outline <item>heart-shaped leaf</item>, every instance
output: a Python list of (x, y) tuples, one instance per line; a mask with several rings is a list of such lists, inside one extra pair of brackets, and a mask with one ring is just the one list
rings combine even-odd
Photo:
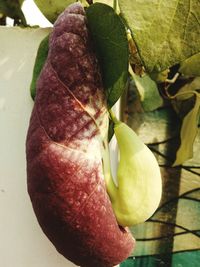
[(146, 1), (136, 0), (118, 0), (121, 12), (132, 32), (139, 53), (146, 69), (149, 73), (154, 71), (159, 72), (166, 69), (171, 66), (182, 61), (200, 51), (200, 0), (194, 0), (189, 1), (179, 0), (170, 1), (166, 0), (150, 0)]
[(101, 68), (103, 81), (106, 92), (108, 104), (109, 108), (113, 106), (122, 94), (124, 90), (127, 81), (128, 75), (128, 60), (129, 56), (128, 43), (126, 35), (126, 31), (121, 19), (110, 6), (100, 3), (95, 3), (88, 8), (86, 12), (90, 31), (93, 39), (94, 47), (96, 51), (100, 64)]
[(191, 57), (187, 59), (180, 64), (179, 72), (187, 76), (200, 76), (200, 53), (199, 53), (195, 55), (194, 55)]

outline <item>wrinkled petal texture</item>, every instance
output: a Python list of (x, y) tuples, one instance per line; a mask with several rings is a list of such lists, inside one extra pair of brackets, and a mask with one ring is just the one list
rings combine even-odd
[(111, 206), (110, 200), (107, 194), (103, 175), (101, 151), (107, 134), (108, 124), (108, 117), (100, 72), (97, 60), (93, 52), (90, 38), (88, 32), (86, 19), (84, 10), (81, 5), (76, 3), (67, 8), (58, 18), (55, 24), (50, 39), (48, 58), (37, 82), (37, 91), (35, 103), (30, 121), (26, 144), (27, 162), (28, 190), (37, 219), (44, 232), (61, 254), (76, 264), (86, 267), (112, 267), (128, 257), (134, 247), (134, 240), (129, 232), (118, 225)]

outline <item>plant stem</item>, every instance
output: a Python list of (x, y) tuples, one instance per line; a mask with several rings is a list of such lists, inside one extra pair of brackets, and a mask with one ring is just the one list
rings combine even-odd
[(110, 108), (109, 110), (109, 114), (111, 119), (115, 125), (120, 123), (120, 122), (116, 117), (114, 113)]
[(117, 11), (117, 0), (113, 0), (113, 8), (115, 11), (116, 13)]

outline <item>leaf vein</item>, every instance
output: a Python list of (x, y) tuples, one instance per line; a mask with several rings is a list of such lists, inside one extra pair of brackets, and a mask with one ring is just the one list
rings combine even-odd
[(157, 54), (157, 57), (154, 65), (155, 67), (158, 63), (160, 56), (162, 53), (164, 48), (164, 44), (165, 42), (168, 38), (171, 28), (171, 27), (173, 24), (174, 19), (177, 12), (179, 1), (180, 0), (176, 1), (176, 7), (174, 8), (174, 12), (172, 16), (171, 15), (171, 20), (170, 20), (167, 32), (163, 41), (161, 45), (160, 51), (161, 52)]
[(186, 32), (188, 23), (189, 20), (189, 17), (191, 13), (191, 0), (189, 0), (189, 7), (187, 16), (185, 25), (184, 30), (184, 35), (183, 40), (187, 39), (186, 38), (186, 34), (187, 30)]

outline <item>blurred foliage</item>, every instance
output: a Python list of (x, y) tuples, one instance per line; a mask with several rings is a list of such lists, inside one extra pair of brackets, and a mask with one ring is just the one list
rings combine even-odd
[(14, 21), (14, 25), (18, 25), (27, 26), (26, 20), (24, 15), (21, 9), (22, 3), (23, 5), (24, 0), (0, 0), (0, 24), (1, 22), (3, 26), (6, 22), (6, 17), (9, 17), (13, 19)]

